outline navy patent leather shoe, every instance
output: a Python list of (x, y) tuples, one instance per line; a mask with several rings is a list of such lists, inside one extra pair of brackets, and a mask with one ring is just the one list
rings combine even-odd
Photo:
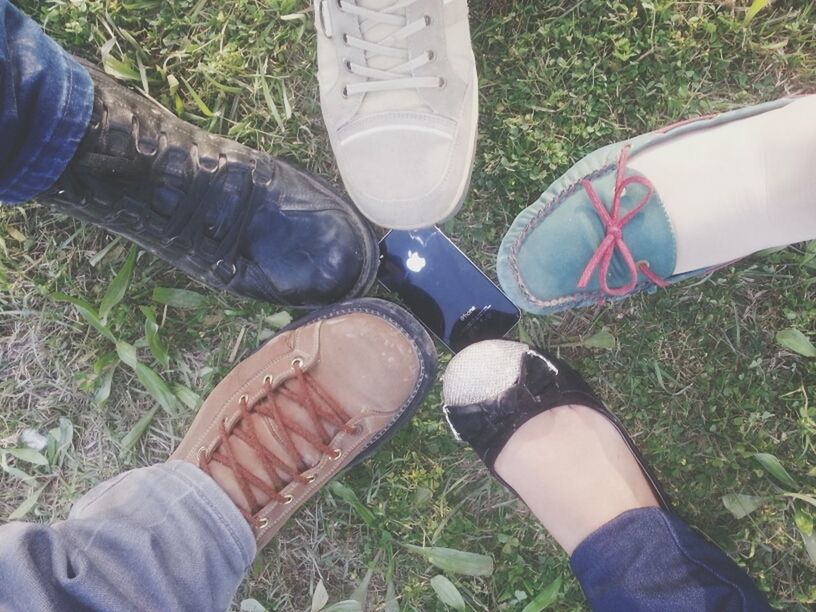
[(38, 198), (58, 211), (92, 223), (127, 238), (200, 282), (241, 296), (293, 306), (310, 307), (341, 301), (364, 294), (375, 280), (379, 254), (373, 231), (352, 205), (323, 180), (288, 163), (193, 126), (119, 83), (85, 62), (95, 85), (94, 109), (89, 128), (72, 162), (53, 188)]
[(470, 345), (451, 360), (443, 377), (444, 412), (450, 427), (457, 439), (469, 443), (496, 478), (512, 491), (511, 487), (499, 477), (494, 468), (497, 458), (514, 433), (529, 420), (546, 411), (565, 405), (580, 405), (595, 410), (609, 420), (625, 442), (642, 471), (661, 506), (665, 509), (671, 508), (667, 495), (619, 419), (607, 409), (578, 372), (563, 361), (545, 352), (517, 342), (501, 340), (490, 340)]

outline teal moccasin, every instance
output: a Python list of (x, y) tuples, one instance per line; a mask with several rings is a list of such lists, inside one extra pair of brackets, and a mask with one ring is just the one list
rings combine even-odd
[(519, 214), (503, 240), (498, 254), (497, 271), (502, 288), (520, 308), (535, 314), (547, 314), (624, 297), (643, 290), (650, 291), (684, 279), (705, 274), (729, 262), (713, 262), (711, 267), (675, 275), (676, 243), (670, 217), (648, 178), (627, 167), (628, 158), (648, 147), (689, 132), (704, 129), (767, 112), (789, 104), (792, 98), (772, 102), (684, 122), (599, 149), (582, 159), (546, 190), (537, 201)]

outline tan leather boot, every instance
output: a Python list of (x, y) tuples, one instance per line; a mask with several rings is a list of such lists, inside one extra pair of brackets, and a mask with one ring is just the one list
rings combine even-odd
[(228, 374), (207, 399), (188, 432), (171, 459), (189, 461), (208, 473), (230, 496), (255, 531), (259, 549), (267, 544), (299, 507), (342, 470), (362, 461), (399, 428), (422, 402), (434, 380), (436, 369), (436, 352), (432, 341), (419, 323), (402, 308), (382, 300), (361, 299), (319, 310), (287, 327)]

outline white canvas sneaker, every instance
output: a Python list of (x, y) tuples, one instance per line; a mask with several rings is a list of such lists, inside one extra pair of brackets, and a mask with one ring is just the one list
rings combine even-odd
[(478, 118), (478, 93), (476, 67), (471, 44), (466, 0), (314, 0), (318, 45), (318, 75), (323, 115), (341, 174), (351, 199), (368, 219), (386, 228), (409, 229), (431, 226), (452, 216), (461, 206), (468, 187), (474, 157)]

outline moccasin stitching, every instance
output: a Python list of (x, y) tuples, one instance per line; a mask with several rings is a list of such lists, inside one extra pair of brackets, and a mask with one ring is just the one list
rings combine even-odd
[(522, 277), (518, 262), (518, 255), (522, 244), (532, 231), (538, 227), (553, 211), (560, 204), (581, 187), (580, 180), (594, 180), (614, 169), (616, 164), (611, 163), (577, 180), (564, 189), (554, 198), (540, 209), (521, 230), (511, 245), (510, 254), (510, 266), (515, 280), (519, 287), (530, 302), (540, 307), (547, 307), (556, 306), (571, 302), (581, 298), (588, 299), (604, 297), (601, 291), (576, 293), (551, 300), (542, 300), (534, 295), (525, 283)]
[[(578, 292), (550, 300), (542, 300), (533, 294), (522, 278), (518, 263), (518, 254), (524, 240), (549, 214), (580, 186), (580, 180), (593, 180), (615, 168), (617, 164), (611, 163), (588, 175), (583, 177), (566, 188), (540, 210), (525, 226), (513, 242), (510, 252), (510, 267), (517, 285), (528, 300), (535, 305), (544, 308), (558, 306), (575, 301), (596, 299), (602, 301), (610, 298), (602, 292)], [(656, 130), (652, 134), (658, 138), (667, 136), (676, 129), (684, 128), (697, 123), (709, 122), (713, 125), (717, 125), (719, 119), (728, 113), (715, 113), (677, 122)], [(650, 285), (648, 281), (636, 285), (629, 294), (630, 295)], [(669, 226), (672, 237), (676, 240), (674, 230), (664, 206), (663, 211)], [(704, 270), (709, 271), (715, 270), (722, 266), (713, 266)], [(665, 280), (671, 282), (672, 275)]]
[[(543, 300), (535, 296), (524, 282), (518, 263), (518, 255), (523, 242), (529, 235), (536, 228), (568, 197), (577, 191), (581, 184), (582, 180), (594, 180), (616, 168), (616, 164), (611, 163), (579, 179), (560, 192), (557, 196), (543, 207), (524, 227), (513, 242), (510, 251), (510, 265), (515, 281), (527, 299), (537, 306), (544, 308), (559, 306), (572, 302), (596, 299), (600, 302), (612, 299), (601, 291), (577, 292), (549, 300)], [(667, 223), (671, 235), (676, 243), (677, 238), (669, 216), (664, 206), (659, 207)], [(647, 280), (637, 284), (627, 295), (631, 295), (651, 285)], [(672, 275), (665, 279), (670, 283)]]

